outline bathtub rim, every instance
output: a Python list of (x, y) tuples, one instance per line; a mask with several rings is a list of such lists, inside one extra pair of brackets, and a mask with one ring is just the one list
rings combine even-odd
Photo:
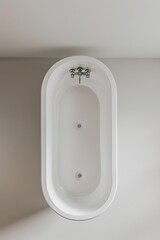
[[(118, 178), (117, 165), (117, 89), (115, 80), (109, 68), (102, 62), (92, 57), (84, 56), (73, 56), (64, 58), (56, 63), (50, 68), (46, 74), (42, 83), (41, 92), (41, 184), (43, 193), (46, 200), (50, 207), (61, 216), (68, 219), (73, 220), (85, 220), (94, 218), (105, 212), (106, 209), (110, 206), (114, 199), (117, 189)], [(46, 174), (46, 91), (48, 82), (51, 76), (56, 69), (69, 61), (80, 61), (84, 62), (86, 61), (92, 64), (92, 63), (99, 67), (107, 76), (109, 80), (111, 85), (112, 101), (112, 185), (109, 197), (103, 205), (99, 208), (90, 213), (86, 213), (86, 215), (75, 215), (69, 214), (63, 211), (56, 206), (50, 197), (47, 189)]]

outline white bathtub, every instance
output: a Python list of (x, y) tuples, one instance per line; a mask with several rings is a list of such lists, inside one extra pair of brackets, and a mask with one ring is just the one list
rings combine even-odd
[[(62, 60), (57, 63), (49, 70), (44, 79), (42, 87), (41, 131), (42, 153), (42, 186), (44, 195), (49, 205), (59, 214), (64, 217), (75, 220), (84, 220), (92, 218), (99, 215), (107, 209), (113, 200), (116, 191), (117, 179), (116, 142), (117, 135), (116, 132), (116, 114), (117, 110), (116, 103), (116, 85), (113, 77), (109, 69), (101, 62), (93, 58), (82, 56), (74, 56)], [(69, 70), (79, 66), (91, 69), (90, 78), (83, 77), (79, 85), (78, 76), (72, 79)]]

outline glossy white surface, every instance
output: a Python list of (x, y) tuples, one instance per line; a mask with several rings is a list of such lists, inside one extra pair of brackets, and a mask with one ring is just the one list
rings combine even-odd
[[(73, 196), (84, 196), (89, 194), (96, 190), (100, 180), (101, 169), (100, 156), (100, 107), (99, 102), (94, 92), (88, 88), (83, 85), (78, 85), (77, 80), (73, 79), (70, 83), (76, 82), (77, 85), (72, 86), (68, 88), (68, 89), (61, 93), (58, 106), (57, 113), (59, 121), (58, 125), (59, 131), (59, 143), (58, 141), (59, 149), (59, 153), (57, 171), (59, 167), (59, 179), (61, 186), (67, 192)], [(87, 80), (83, 78), (84, 81)]]
[[(115, 194), (117, 178), (116, 153), (117, 149), (116, 144), (116, 96), (116, 87), (114, 79), (109, 69), (101, 62), (93, 58), (82, 56), (77, 56), (64, 59), (53, 66), (46, 75), (42, 87), (42, 176), (42, 184), (45, 197), (49, 204), (56, 212), (65, 217), (76, 220), (83, 220), (92, 218), (104, 212), (109, 206), (113, 200)], [(69, 69), (80, 66), (91, 69), (91, 74), (90, 78), (82, 77), (81, 86), (78, 82), (78, 77), (71, 78)], [(80, 123), (80, 128), (77, 127)]]

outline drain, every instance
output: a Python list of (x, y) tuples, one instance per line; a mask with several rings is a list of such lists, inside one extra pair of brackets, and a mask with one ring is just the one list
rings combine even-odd
[(77, 177), (80, 178), (82, 178), (83, 175), (80, 173), (78, 173)]
[(79, 180), (83, 179), (84, 175), (83, 177), (83, 173), (79, 172), (78, 171), (75, 175), (75, 177), (78, 181)]
[(79, 122), (77, 125), (77, 128), (81, 128), (82, 126), (81, 122), (80, 124)]

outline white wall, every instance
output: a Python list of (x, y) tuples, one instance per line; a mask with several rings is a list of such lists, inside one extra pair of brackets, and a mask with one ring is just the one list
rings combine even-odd
[(52, 59), (5, 59), (0, 61), (0, 240), (45, 240), (86, 240), (90, 239), (95, 240), (160, 240), (160, 234), (160, 120), (160, 60), (131, 60), (109, 59), (103, 60), (111, 70), (117, 82), (118, 96), (118, 146), (119, 180), (117, 194), (112, 206), (102, 215), (92, 220), (81, 222), (76, 222), (67, 220), (60, 217), (54, 212), (48, 208), (43, 197), (40, 184), (40, 90), (42, 81), (46, 72), (56, 60)]

